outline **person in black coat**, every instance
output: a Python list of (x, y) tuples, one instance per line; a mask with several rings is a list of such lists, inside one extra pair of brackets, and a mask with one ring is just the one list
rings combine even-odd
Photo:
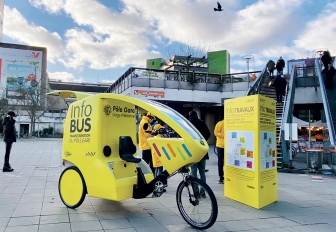
[(321, 58), (321, 62), (322, 62), (324, 66), (324, 69), (325, 71), (327, 67), (328, 69), (328, 65), (331, 64), (332, 60), (332, 58), (329, 52), (330, 51), (324, 51), (322, 56)]
[(4, 161), (3, 172), (11, 172), (15, 169), (12, 169), (9, 163), (10, 154), (13, 142), (16, 142), (16, 138), (15, 123), (14, 117), (16, 117), (16, 115), (14, 112), (10, 111), (11, 112), (8, 112), (6, 117), (5, 117), (3, 121), (4, 131), (4, 141), (6, 144), (6, 151)]
[[(189, 114), (189, 120), (196, 128), (202, 135), (205, 139), (206, 140), (207, 140), (211, 137), (210, 131), (207, 126), (205, 122), (199, 119), (197, 113), (194, 111), (190, 111)], [(197, 169), (198, 169), (200, 177), (200, 179), (206, 183), (205, 169), (206, 163), (206, 159), (210, 159), (207, 152), (206, 154), (202, 159), (202, 160), (197, 163), (193, 164), (191, 167), (191, 174), (192, 176), (197, 178)], [(201, 197), (205, 197), (205, 193), (204, 189), (200, 189), (199, 196)]]
[(330, 64), (329, 63), (328, 68), (324, 69), (322, 73), (325, 75), (325, 88), (327, 89), (331, 89), (329, 90), (333, 89), (333, 82), (334, 76), (336, 72), (335, 68)]
[(273, 74), (275, 67), (275, 62), (273, 60), (269, 60), (269, 62), (267, 64), (267, 68), (269, 72), (270, 77), (272, 77), (275, 75)]
[(282, 57), (281, 55), (279, 59), (277, 62), (276, 67), (277, 71), (277, 75), (283, 75), (283, 70), (285, 66), (285, 62)]
[(273, 84), (275, 88), (277, 100), (277, 103), (280, 104), (282, 103), (282, 96), (286, 95), (285, 94), (285, 93), (287, 82), (284, 78), (279, 75), (278, 74), (273, 83)]

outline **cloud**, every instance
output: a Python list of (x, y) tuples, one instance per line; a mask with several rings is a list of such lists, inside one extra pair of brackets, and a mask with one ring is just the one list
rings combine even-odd
[(230, 72), (231, 74), (235, 73), (239, 73), (246, 72), (246, 70), (237, 69), (231, 68), (230, 67)]
[(63, 54), (62, 40), (58, 33), (54, 32), (50, 32), (46, 29), (40, 26), (28, 23), (28, 22), (16, 8), (12, 9), (5, 5), (4, 10), (4, 16), (3, 33), (7, 36), (24, 44), (34, 46), (47, 47), (48, 53), (48, 61), (53, 62), (59, 57)]
[(51, 4), (50, 1), (51, 0), (29, 0), (30, 3), (37, 8), (45, 9), (48, 12), (52, 14), (59, 13), (63, 7), (66, 1), (67, 0), (53, 0)]
[(93, 69), (102, 69), (122, 67), (129, 65), (143, 67), (145, 64), (145, 59), (160, 56), (159, 52), (152, 47), (147, 31), (151, 32), (150, 27), (140, 15), (132, 14), (128, 12), (120, 13), (114, 11), (96, 1), (88, 0), (67, 0), (64, 6), (64, 10), (78, 25), (88, 27), (88, 30), (73, 28), (67, 30), (65, 34), (67, 57), (62, 60), (63, 64), (67, 67), (75, 68), (87, 66)]
[(48, 73), (49, 79), (50, 79), (54, 81), (71, 82), (83, 82), (83, 78), (82, 77), (76, 78), (75, 77), (72, 73), (66, 72), (50, 72)]
[(64, 82), (69, 81), (75, 78), (72, 73), (64, 72), (50, 72), (48, 73), (49, 79), (55, 80), (66, 81)]
[[(54, 0), (51, 5), (51, 0), (29, 0), (32, 5), (51, 14), (66, 14), (78, 27), (66, 28), (62, 38), (56, 33), (49, 32), (44, 28), (28, 23), (16, 9), (5, 8), (5, 15), (12, 14), (10, 18), (5, 20), (5, 34), (23, 43), (48, 43), (48, 58), (57, 59), (66, 67), (80, 70), (84, 67), (100, 70), (131, 66), (143, 67), (147, 59), (152, 58), (163, 57), (162, 53), (167, 42), (203, 43), (206, 48), (208, 43), (217, 50), (227, 49), (231, 55), (231, 65), (237, 70), (246, 70), (246, 64), (240, 57), (247, 54), (253, 54), (255, 58), (254, 62), (250, 64), (251, 69), (261, 69), (269, 59), (276, 59), (280, 56), (291, 58), (303, 58), (312, 55), (312, 49), (328, 47), (332, 53), (336, 53), (335, 35), (336, 27), (336, 2), (328, 4), (323, 12), (310, 22), (304, 22), (298, 19), (302, 9), (308, 3), (303, 0), (262, 0), (256, 1), (244, 8), (240, 9), (240, 2), (233, 0), (221, 1), (224, 12), (213, 12), (216, 2), (209, 0), (156, 0), (151, 2), (149, 7), (147, 0), (120, 0), (121, 8), (117, 9), (108, 8), (96, 0)], [(37, 31), (43, 35), (38, 38), (28, 36)]]
[(336, 37), (336, 24), (334, 23), (336, 20), (336, 2), (334, 2), (326, 5), (324, 9), (320, 14), (316, 15), (316, 18), (302, 25), (302, 30), (298, 33), (294, 33), (298, 36), (287, 46), (285, 45), (269, 46), (259, 52), (259, 57), (270, 58), (278, 57), (281, 55), (284, 57), (288, 57), (288, 59), (298, 59), (311, 57), (315, 57), (318, 55), (313, 51), (323, 49), (328, 49), (332, 54), (336, 54), (336, 43), (334, 38)]
[(196, 1), (180, 0), (177, 5), (175, 1), (156, 0), (152, 2), (150, 7), (142, 1), (136, 0), (123, 0), (127, 11), (132, 12), (138, 12), (152, 24), (153, 30), (163, 37), (173, 41), (180, 40), (193, 36), (197, 39), (211, 37), (208, 42), (218, 44), (220, 49), (228, 49), (232, 54), (241, 55), (248, 53), (255, 53), (267, 46), (271, 46), (278, 43), (286, 43), (285, 39), (291, 32), (290, 28), (295, 28), (296, 21), (292, 22), (293, 14), (301, 5), (304, 0), (289, 0), (285, 1), (281, 0), (267, 1), (264, 0), (258, 1), (241, 10), (235, 11), (233, 4), (224, 5), (226, 1), (223, 4), (224, 12), (213, 12), (213, 1)]
[(48, 12), (55, 13), (62, 10), (80, 26), (85, 26), (85, 30), (77, 28), (69, 28), (64, 35), (66, 54), (67, 55), (60, 60), (66, 67), (78, 69), (82, 67), (87, 66), (93, 69), (104, 69), (120, 67), (124, 67), (128, 65), (139, 66), (144, 67), (146, 58), (152, 58), (160, 56), (160, 53), (154, 49), (147, 33), (151, 31), (150, 27), (142, 17), (138, 14), (132, 14), (128, 11), (121, 13), (116, 12), (99, 3), (98, 1), (88, 0), (65, 0), (62, 5), (51, 7), (47, 0), (30, 0), (35, 7), (41, 8), (45, 8)]
[(302, 5), (303, 0), (276, 0), (272, 1), (260, 0), (243, 9), (237, 11), (238, 3), (233, 0), (222, 2), (224, 12), (213, 12), (215, 2), (208, 0), (203, 1), (199, 0), (192, 1), (188, 0), (171, 1), (161, 0), (152, 1), (149, 8), (146, 0), (121, 0), (123, 8), (118, 12), (105, 6), (97, 1), (91, 0), (67, 0), (59, 1), (54, 5), (48, 0), (30, 0), (31, 4), (38, 8), (44, 9), (50, 13), (57, 13), (64, 11), (81, 28), (68, 28), (64, 36), (66, 55), (60, 60), (65, 66), (77, 69), (86, 66), (95, 69), (104, 69), (130, 66), (128, 65), (143, 67), (147, 58), (163, 57), (157, 48), (158, 44), (164, 45), (163, 41), (171, 41), (186, 42), (186, 38), (194, 38), (190, 43), (201, 42), (210, 44), (219, 49), (227, 49), (232, 54), (240, 56), (250, 53), (257, 54), (264, 49), (274, 45), (285, 46), (285, 38), (292, 33), (290, 29), (295, 27), (296, 21), (292, 22), (293, 12)]
[(322, 13), (318, 15), (316, 19), (306, 23), (308, 24), (305, 29), (295, 41), (294, 39), (294, 46), (300, 49), (314, 51), (312, 50), (323, 48), (327, 48), (332, 54), (336, 54), (336, 39), (335, 41), (336, 35), (336, 2), (334, 2), (326, 5), (326, 6)]
[[(120, 13), (108, 8), (97, 1), (91, 0), (66, 0), (54, 1), (51, 5), (49, 0), (29, 0), (32, 5), (37, 8), (46, 10), (49, 14), (55, 14), (63, 12), (73, 19), (78, 26), (86, 28), (68, 28), (63, 36), (63, 40), (65, 52), (63, 56), (54, 49), (48, 50), (48, 58), (52, 58), (57, 57), (62, 64), (68, 68), (74, 68), (80, 70), (85, 66), (94, 69), (105, 69), (129, 66), (129, 65), (141, 67), (145, 66), (145, 59), (150, 58), (161, 57), (160, 53), (152, 45), (149, 33), (151, 32), (150, 26), (140, 14), (134, 14), (128, 11)], [(7, 36), (20, 41), (19, 35), (14, 37), (12, 33)], [(20, 18), (28, 25), (27, 21), (20, 14)], [(62, 40), (58, 35), (59, 43), (60, 48)], [(24, 42), (31, 44), (31, 41), (26, 39)], [(13, 11), (19, 12), (15, 8)], [(34, 28), (34, 25), (29, 26)]]
[(114, 80), (109, 80), (103, 79), (105, 80), (101, 80), (97, 83), (110, 84), (112, 84), (116, 81)]
[(291, 19), (293, 19), (293, 14), (297, 8), (301, 6), (303, 0), (290, 0), (284, 1), (280, 0), (270, 1), (262, 0), (250, 5), (243, 9), (238, 11), (234, 14), (235, 16), (231, 22), (230, 27), (223, 28), (222, 32), (218, 40), (221, 46), (225, 47), (234, 53), (244, 55), (244, 53), (257, 53), (266, 47), (271, 47), (278, 44), (285, 45), (286, 41), (286, 37), (292, 33), (291, 29), (297, 23)]
[(66, 67), (77, 68), (87, 66), (93, 69), (102, 69), (122, 67), (131, 64), (135, 66), (144, 66), (146, 57), (147, 58), (159, 56), (159, 53), (154, 51), (150, 52), (144, 49), (136, 42), (137, 38), (132, 39), (135, 42), (129, 41), (122, 41), (122, 37), (106, 38), (102, 41), (97, 41), (98, 37), (95, 33), (91, 33), (84, 30), (72, 29), (66, 32), (65, 36), (67, 40), (66, 43), (66, 51), (67, 57), (61, 60)]

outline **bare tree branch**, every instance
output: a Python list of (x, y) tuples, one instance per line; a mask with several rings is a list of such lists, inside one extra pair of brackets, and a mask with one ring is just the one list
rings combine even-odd
[(2, 121), (3, 119), (10, 110), (10, 107), (8, 103), (8, 100), (5, 98), (6, 94), (5, 88), (2, 86), (0, 86), (0, 133), (3, 133)]
[(31, 132), (33, 133), (35, 130), (35, 123), (40, 117), (57, 103), (54, 99), (55, 98), (48, 98), (47, 92), (47, 88), (40, 86), (42, 85), (39, 85), (35, 87), (31, 86), (28, 86), (18, 87), (17, 90), (19, 96), (17, 97), (16, 101), (16, 105), (19, 105), (21, 110), (26, 111), (30, 119), (31, 125)]

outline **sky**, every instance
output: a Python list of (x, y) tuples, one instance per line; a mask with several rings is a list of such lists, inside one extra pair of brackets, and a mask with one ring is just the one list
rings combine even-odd
[(175, 43), (196, 44), (206, 47), (209, 51), (228, 50), (231, 56), (230, 64), (232, 73), (247, 71), (247, 65), (242, 56), (251, 55), (255, 58), (249, 63), (249, 70), (262, 70), (269, 59), (277, 61), (281, 55), (285, 60), (306, 58), (315, 56), (314, 50), (328, 49), (333, 56), (336, 52), (336, 1), (326, 0), (220, 0), (223, 11), (214, 11), (218, 1), (208, 0), (74, 0), (5, 0), (2, 42), (43, 47), (47, 48), (48, 58), (47, 70), (50, 78), (69, 82), (102, 83), (112, 83), (116, 80), (130, 67), (146, 67), (146, 59), (157, 58), (165, 58), (170, 45)]

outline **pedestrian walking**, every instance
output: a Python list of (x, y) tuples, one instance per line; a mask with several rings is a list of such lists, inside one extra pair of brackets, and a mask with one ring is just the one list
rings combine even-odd
[(274, 77), (275, 63), (273, 60), (269, 60), (267, 64), (267, 67), (270, 77)]
[(321, 72), (325, 75), (325, 88), (327, 89), (331, 89), (329, 90), (333, 89), (333, 81), (336, 71), (334, 67), (330, 64), (328, 64), (328, 67)]
[(284, 94), (285, 96), (285, 91), (287, 82), (282, 76), (278, 75), (277, 76), (274, 81), (273, 84), (275, 88), (277, 101), (277, 104), (282, 104), (282, 98)]
[(283, 75), (283, 70), (285, 66), (285, 62), (282, 57), (281, 55), (279, 59), (277, 62), (276, 66), (277, 72), (277, 76), (281, 75), (279, 76)]
[(329, 63), (331, 66), (332, 58), (329, 51), (324, 51), (322, 56), (321, 57), (321, 62), (322, 62), (324, 66), (324, 70), (323, 71), (327, 69), (325, 68), (328, 68)]
[(218, 184), (223, 184), (224, 182), (224, 119), (223, 119), (217, 123), (214, 130), (214, 134), (216, 137), (216, 147), (218, 159), (218, 171), (219, 179)]
[[(209, 130), (205, 122), (199, 119), (197, 113), (194, 111), (190, 111), (189, 114), (189, 120), (196, 128), (202, 135), (205, 139), (205, 141), (209, 139), (211, 135)], [(206, 159), (209, 159), (208, 153), (206, 153), (202, 160), (197, 163), (191, 165), (191, 174), (192, 176), (197, 178), (197, 170), (199, 171), (200, 179), (204, 182), (206, 183), (205, 169), (206, 163)], [(204, 189), (200, 189), (200, 194), (199, 196), (204, 198), (205, 197), (205, 191)]]
[(16, 142), (16, 137), (15, 122), (14, 117), (16, 117), (16, 115), (13, 111), (9, 111), (3, 121), (4, 131), (4, 141), (6, 145), (5, 157), (4, 158), (3, 172), (11, 172), (15, 170), (13, 169), (12, 169), (10, 164), (9, 162), (11, 150), (13, 142)]

